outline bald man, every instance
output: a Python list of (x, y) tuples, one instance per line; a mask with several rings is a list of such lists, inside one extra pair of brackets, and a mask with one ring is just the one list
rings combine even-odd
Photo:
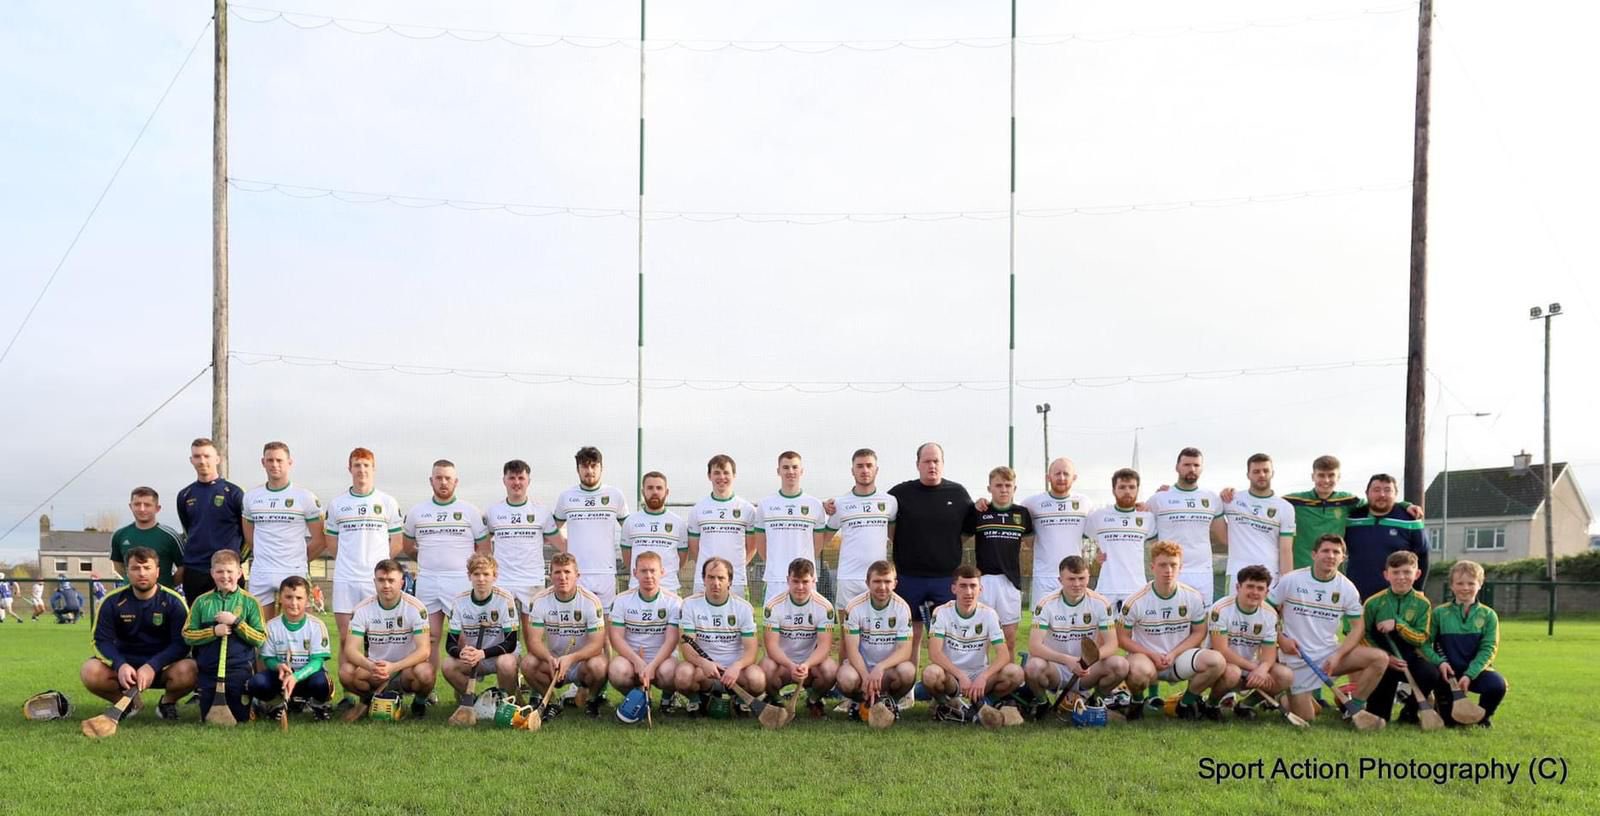
[(1035, 533), (1030, 601), (1036, 604), (1048, 595), (1061, 589), (1058, 566), (1066, 556), (1081, 555), (1087, 518), (1096, 506), (1089, 498), (1073, 490), (1078, 475), (1073, 460), (1063, 457), (1050, 462), (1046, 490), (1021, 502), (1032, 516)]

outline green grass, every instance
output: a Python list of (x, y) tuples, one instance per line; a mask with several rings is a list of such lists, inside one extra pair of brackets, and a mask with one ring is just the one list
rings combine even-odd
[[(449, 729), (447, 706), (420, 722), (343, 724), (296, 720), (287, 736), (266, 722), (225, 730), (202, 726), (195, 707), (184, 707), (182, 723), (160, 723), (149, 709), (109, 739), (93, 743), (80, 735), (78, 720), (103, 708), (77, 682), (77, 666), (90, 653), (87, 624), (4, 623), (0, 636), (0, 810), (32, 816), (61, 813), (473, 813), (908, 813), (1251, 813), (1265, 811), (1316, 813), (1600, 813), (1596, 733), (1586, 679), (1574, 679), (1574, 668), (1591, 665), (1600, 644), (1600, 622), (1561, 620), (1551, 641), (1538, 620), (1506, 622), (1499, 664), (1513, 687), (1492, 728), (1429, 734), (1401, 727), (1361, 736), (1325, 718), (1307, 733), (1274, 722), (1209, 724), (1150, 721), (1086, 733), (1048, 722), (995, 733), (929, 722), (921, 705), (896, 727), (882, 733), (839, 719), (819, 724), (802, 719), (782, 733), (761, 732), (753, 721), (713, 722), (658, 718), (654, 732), (568, 712), (539, 733)], [(1201, 757), (1271, 764), (1279, 758), (1349, 762), (1353, 773), (1361, 757), (1427, 761), (1485, 761), (1492, 757), (1522, 765), (1517, 784), (1359, 780), (1206, 782), (1197, 777)], [(48, 688), (66, 691), (78, 707), (71, 722), (34, 723), (22, 719), (19, 706), (29, 694)], [(1564, 758), (1570, 775), (1564, 784), (1528, 785), (1526, 765), (1533, 755)]]

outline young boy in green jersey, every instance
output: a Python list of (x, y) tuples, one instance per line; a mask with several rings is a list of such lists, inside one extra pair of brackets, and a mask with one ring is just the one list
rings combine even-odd
[(331, 657), (330, 638), (325, 625), (320, 619), (307, 615), (310, 583), (300, 575), (290, 575), (279, 584), (275, 600), (281, 614), (268, 621), (265, 628), (266, 640), (260, 652), (266, 669), (254, 674), (247, 686), (250, 697), (257, 701), (269, 701), (267, 711), (271, 720), (289, 716), (289, 701), (303, 700), (308, 704), (316, 721), (330, 721), (332, 711), (330, 703), (332, 689), (324, 665)]
[[(1404, 669), (1408, 668), (1424, 694), (1433, 693), (1436, 701), (1448, 699), (1449, 692), (1442, 682), (1440, 672), (1428, 658), (1424, 649), (1431, 628), (1432, 606), (1423, 593), (1414, 588), (1419, 566), (1415, 554), (1409, 551), (1396, 551), (1388, 557), (1384, 574), (1389, 586), (1367, 600), (1363, 608), (1364, 639), (1366, 643), (1387, 653), (1389, 667), (1368, 699), (1367, 709), (1384, 720), (1390, 719), (1396, 689), (1405, 678)], [(1417, 723), (1416, 701), (1408, 694), (1398, 721), (1402, 723)]]
[(238, 586), (242, 571), (238, 553), (231, 550), (217, 550), (210, 560), (210, 574), (216, 588), (201, 594), (190, 608), (183, 634), (186, 642), (193, 648), (198, 670), (198, 695), (202, 721), (215, 701), (215, 681), (223, 658), (222, 647), (226, 641), (226, 664), (223, 668), (226, 702), (237, 722), (249, 721), (249, 710), (244, 701), (247, 683), (254, 671), (256, 650), (265, 640), (261, 606), (253, 596)]
[(1507, 692), (1506, 681), (1492, 666), (1498, 647), (1498, 617), (1496, 612), (1477, 600), (1485, 576), (1482, 566), (1470, 560), (1456, 562), (1450, 572), (1450, 588), (1454, 599), (1435, 608), (1432, 613), (1429, 637), (1424, 654), (1439, 670), (1446, 692), (1440, 697), (1438, 708), (1448, 727), (1461, 725), (1451, 718), (1453, 690), (1479, 694), (1479, 704), (1485, 715), (1478, 725), (1489, 728), (1492, 716)]

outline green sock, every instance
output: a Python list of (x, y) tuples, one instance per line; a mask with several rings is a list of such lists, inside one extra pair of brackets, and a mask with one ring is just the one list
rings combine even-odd
[(1198, 704), (1200, 700), (1200, 695), (1191, 691), (1185, 691), (1180, 701), (1185, 705)]
[(1350, 701), (1355, 709), (1360, 710), (1364, 709), (1366, 702), (1363, 698), (1350, 697)]

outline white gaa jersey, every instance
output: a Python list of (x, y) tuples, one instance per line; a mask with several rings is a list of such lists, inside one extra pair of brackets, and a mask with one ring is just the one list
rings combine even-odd
[(1210, 525), (1215, 518), (1223, 514), (1223, 504), (1217, 494), (1198, 488), (1185, 490), (1179, 486), (1156, 493), (1147, 500), (1147, 508), (1156, 515), (1156, 528), (1160, 539), (1174, 541), (1182, 547), (1182, 571), (1188, 573), (1204, 573), (1208, 575), (1212, 573), (1212, 553), (1210, 537)]
[(248, 490), (243, 497), (243, 517), (253, 525), (252, 557), (252, 574), (262, 576), (306, 575), (308, 570), (306, 547), (309, 525), (322, 519), (323, 513), (320, 501), (311, 491), (292, 484), (276, 490), (264, 485)]
[(830, 630), (835, 622), (834, 606), (814, 590), (804, 604), (796, 603), (790, 594), (785, 592), (766, 604), (763, 611), (763, 617), (768, 630), (777, 633), (782, 651), (792, 662), (803, 663), (811, 657), (815, 650), (819, 635)]
[(753, 533), (757, 510), (753, 504), (736, 495), (723, 500), (709, 495), (701, 499), (691, 508), (689, 516), (689, 536), (698, 539), (698, 554), (695, 566), (695, 586), (699, 588), (702, 567), (711, 557), (723, 557), (734, 565), (732, 583), (735, 595), (742, 595), (747, 583), (746, 542), (749, 535)]
[(1318, 660), (1324, 660), (1338, 648), (1342, 634), (1342, 618), (1360, 619), (1363, 609), (1357, 589), (1347, 576), (1337, 571), (1326, 581), (1317, 578), (1311, 566), (1286, 573), (1269, 591), (1268, 600), (1281, 618), (1284, 635), (1297, 643), (1303, 655), (1309, 655)]
[(909, 640), (912, 632), (910, 606), (897, 594), (892, 594), (882, 609), (874, 604), (871, 593), (866, 592), (849, 601), (845, 616), (847, 634), (859, 637), (858, 649), (869, 670), (875, 667), (894, 652), (904, 642)]
[(946, 657), (954, 666), (971, 675), (986, 669), (989, 662), (988, 648), (992, 644), (1003, 644), (1004, 637), (998, 615), (994, 609), (980, 602), (976, 604), (972, 614), (963, 616), (959, 611), (955, 600), (943, 604), (934, 610), (932, 623), (929, 630), (932, 637), (941, 640)]
[(695, 638), (707, 655), (717, 664), (725, 668), (743, 656), (746, 638), (755, 639), (757, 629), (754, 608), (743, 598), (733, 594), (721, 605), (711, 603), (704, 594), (697, 593), (684, 598), (677, 623), (682, 636)]
[(326, 509), (324, 530), (326, 535), (337, 538), (334, 579), (340, 582), (371, 583), (376, 563), (390, 557), (390, 534), (402, 532), (403, 524), (398, 503), (391, 495), (375, 490), (361, 496), (347, 490), (329, 502)]
[(1096, 508), (1091, 499), (1075, 493), (1060, 498), (1047, 491), (1027, 498), (1020, 503), (1029, 511), (1034, 527), (1034, 540), (1032, 574), (1035, 578), (1058, 579), (1061, 561), (1069, 555), (1082, 555), (1083, 540), (1087, 535), (1088, 517)]
[(427, 637), (427, 612), (423, 603), (411, 595), (403, 593), (393, 607), (384, 607), (377, 596), (368, 597), (357, 604), (352, 614), (350, 629), (351, 635), (365, 639), (365, 655), (372, 661), (397, 661), (405, 658), (416, 650), (415, 637)]
[(875, 561), (887, 560), (888, 527), (894, 523), (898, 510), (898, 500), (893, 496), (881, 490), (862, 497), (852, 492), (835, 498), (835, 513), (828, 519), (828, 528), (840, 532), (840, 545), (835, 580), (854, 581), (866, 581), (868, 567)]
[(308, 614), (293, 629), (284, 615), (278, 615), (266, 623), (266, 639), (260, 650), (260, 657), (264, 660), (272, 658), (287, 662), (291, 669), (297, 671), (302, 668), (314, 657), (321, 657), (326, 663), (331, 657), (330, 640), (326, 626), (320, 618)]
[(589, 634), (599, 631), (603, 623), (603, 611), (599, 598), (579, 584), (571, 596), (562, 601), (553, 587), (541, 590), (525, 608), (524, 615), (536, 636), (542, 635), (547, 649), (558, 657), (575, 650)]
[(471, 590), (457, 594), (446, 611), (448, 633), (457, 636), (460, 645), (483, 649), (499, 645), (519, 630), (518, 602), (510, 592), (495, 585), (484, 600), (475, 599)]
[(1266, 567), (1276, 581), (1279, 577), (1279, 536), (1293, 536), (1295, 529), (1295, 511), (1293, 506), (1280, 496), (1257, 497), (1241, 490), (1225, 507), (1225, 517), (1228, 533), (1228, 548), (1227, 573), (1231, 581), (1244, 566), (1259, 565)]
[(615, 575), (617, 558), (616, 543), (620, 519), (628, 514), (623, 495), (617, 488), (601, 484), (591, 491), (579, 485), (568, 489), (557, 498), (553, 512), (555, 519), (565, 525), (569, 552), (576, 558), (580, 575), (585, 577)]
[(485, 539), (487, 535), (481, 511), (474, 505), (455, 497), (442, 504), (435, 497), (416, 505), (407, 512), (404, 523), (404, 536), (417, 544), (418, 576), (438, 576), (459, 578), (467, 576), (466, 561), (474, 554), (476, 543)]
[[(503, 500), (489, 507), (484, 516), (484, 524), (492, 544), (492, 550), (498, 566), (498, 583), (521, 593), (530, 588), (542, 588), (547, 581), (544, 545), (547, 538), (557, 535), (559, 527), (547, 507), (526, 499), (517, 505)], [(531, 599), (531, 593), (522, 597)]]
[(816, 562), (815, 534), (827, 527), (822, 501), (803, 493), (793, 497), (785, 496), (781, 491), (762, 500), (757, 509), (757, 518), (754, 530), (765, 534), (766, 548), (764, 580), (769, 583), (784, 583), (787, 579), (789, 563), (798, 558), (803, 558), (811, 562), (815, 572)]
[(1124, 510), (1109, 506), (1094, 511), (1089, 517), (1087, 535), (1105, 555), (1095, 587), (1100, 594), (1116, 598), (1125, 598), (1147, 583), (1145, 575), (1145, 544), (1157, 536), (1154, 515), (1148, 511)]
[(1278, 623), (1278, 614), (1264, 601), (1257, 609), (1247, 612), (1238, 604), (1236, 596), (1230, 596), (1216, 603), (1211, 609), (1208, 624), (1211, 632), (1224, 634), (1228, 639), (1229, 648), (1245, 660), (1258, 663), (1260, 649), (1265, 646), (1277, 646), (1276, 632)]
[(1075, 603), (1067, 601), (1062, 591), (1050, 593), (1035, 606), (1034, 619), (1036, 628), (1045, 633), (1052, 649), (1075, 656), (1081, 656), (1081, 640), (1086, 639), (1097, 639), (1100, 632), (1109, 630), (1113, 619), (1113, 612), (1109, 601), (1102, 595), (1090, 590)]
[(663, 645), (668, 628), (678, 618), (683, 601), (676, 593), (660, 587), (655, 595), (647, 598), (635, 587), (616, 595), (608, 614), (609, 625), (622, 627), (625, 642), (635, 651), (646, 657), (647, 661), (655, 659)]
[(629, 588), (636, 588), (639, 581), (631, 576), (634, 560), (643, 552), (655, 552), (662, 560), (661, 586), (675, 593), (680, 589), (681, 553), (688, 549), (688, 524), (681, 515), (666, 509), (656, 513), (641, 509), (627, 516), (623, 521), (621, 545), (626, 568), (630, 575)]
[(1151, 582), (1123, 601), (1121, 620), (1135, 642), (1148, 649), (1164, 654), (1170, 652), (1191, 635), (1192, 626), (1205, 623), (1207, 614), (1205, 601), (1197, 589), (1179, 582), (1171, 596), (1162, 597)]

